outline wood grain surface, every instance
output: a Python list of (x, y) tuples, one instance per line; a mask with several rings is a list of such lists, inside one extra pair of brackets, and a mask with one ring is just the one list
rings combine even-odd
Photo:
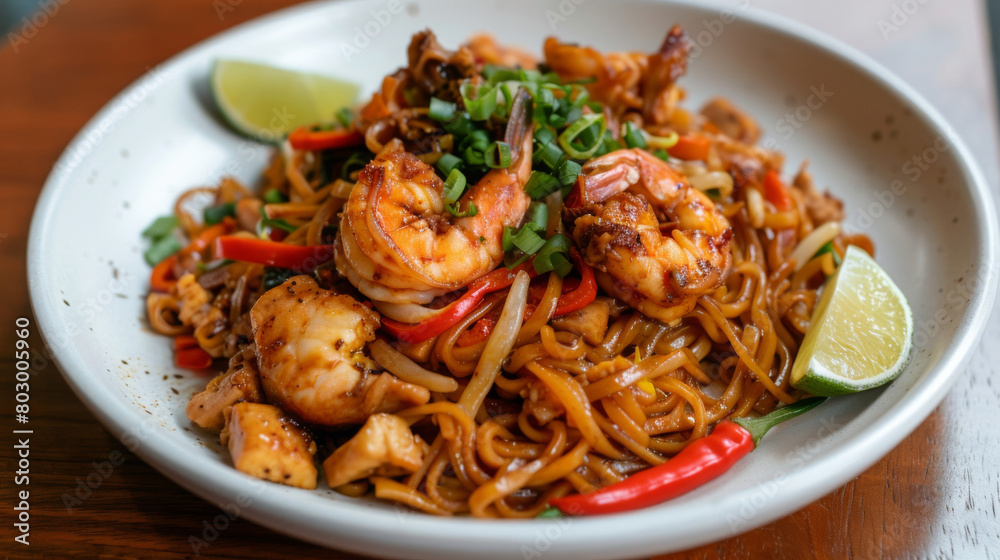
[[(14, 542), (13, 516), (16, 462), (13, 429), (15, 318), (31, 316), (25, 277), (25, 250), (31, 212), (45, 176), (69, 140), (104, 103), (147, 70), (181, 50), (230, 26), (293, 3), (289, 0), (178, 0), (165, 2), (122, 0), (51, 0), (51, 15), (36, 19), (33, 28), (15, 24), (19, 37), (5, 37), (0, 52), (0, 301), (0, 429), (0, 472), (3, 478), (0, 513), (0, 552), (11, 558), (195, 558), (189, 537), (199, 535), (220, 510), (178, 487), (130, 453), (78, 401), (52, 363), (36, 359), (31, 385), (30, 547)], [(998, 369), (1000, 326), (996, 313), (983, 343), (943, 405), (893, 452), (853, 481), (801, 511), (749, 533), (668, 558), (994, 558), (1000, 548), (1000, 521), (996, 515), (1000, 490), (1000, 391), (994, 379)], [(891, 16), (892, 1), (807, 3), (773, 0), (759, 4), (818, 26), (861, 47), (903, 74), (935, 101), (972, 145), (994, 187), (997, 183), (995, 121), (983, 31), (978, 22), (983, 7), (974, 0), (925, 4), (895, 36), (883, 38), (876, 20)], [(357, 558), (308, 545), (239, 519), (198, 552), (200, 558)], [(72, 494), (117, 451), (123, 459), (80, 506), (68, 511), (63, 496)], [(926, 71), (903, 61), (901, 41), (922, 46), (913, 52), (928, 64)], [(943, 75), (931, 64), (936, 56), (948, 63)], [(860, 25), (851, 5), (867, 14)], [(30, 341), (41, 347), (36, 331)]]

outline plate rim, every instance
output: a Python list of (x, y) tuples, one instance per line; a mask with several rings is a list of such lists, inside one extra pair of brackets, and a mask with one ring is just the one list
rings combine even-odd
[[(886, 455), (927, 418), (962, 372), (961, 368), (981, 338), (992, 313), (997, 290), (1000, 237), (994, 200), (979, 165), (961, 138), (931, 103), (898, 76), (854, 47), (785, 16), (750, 6), (740, 9), (739, 20), (814, 46), (879, 83), (881, 87), (914, 107), (914, 115), (950, 141), (974, 207), (981, 244), (979, 266), (986, 270), (985, 280), (974, 294), (951, 343), (923, 380), (877, 417), (870, 429), (841, 444), (827, 456), (788, 476), (781, 493), (776, 493), (755, 518), (735, 533), (719, 523), (704, 523), (686, 531), (692, 535), (673, 547), (656, 534), (656, 516), (645, 510), (613, 516), (574, 519), (565, 529), (575, 549), (607, 548), (602, 542), (629, 542), (628, 554), (645, 554), (682, 549), (749, 531), (795, 511), (845, 484)], [(49, 334), (61, 330), (56, 297), (43, 289), (45, 272), (55, 267), (39, 251), (49, 243), (49, 223), (64, 188), (71, 186), (72, 166), (65, 165), (96, 125), (109, 118), (125, 119), (135, 108), (116, 112), (117, 103), (143, 85), (145, 73), (111, 99), (85, 124), (64, 149), (45, 182), (33, 211), (27, 247), (27, 272), (31, 307), (43, 340), (49, 345)], [(396, 519), (394, 512), (326, 499), (332, 514), (321, 523), (313, 522), (279, 489), (266, 485), (254, 501), (241, 515), (257, 523), (312, 543), (370, 554), (388, 554), (346, 542), (333, 544), (330, 535), (354, 533)], [(218, 505), (233, 501), (233, 497), (248, 491), (255, 480), (218, 461), (185, 460), (185, 449), (170, 439), (141, 440), (133, 451), (145, 462), (187, 490)], [(542, 526), (535, 520), (490, 523), (468, 518), (441, 518), (419, 514), (394, 525), (390, 540), (378, 541), (392, 549), (447, 528), (476, 526), (474, 531), (452, 533), (449, 541), (411, 551), (416, 554), (443, 553), (467, 547), (499, 546)], [(142, 420), (138, 408), (100, 393), (93, 384), (86, 383), (91, 369), (71, 346), (52, 353), (59, 370), (76, 395), (118, 440)], [(217, 44), (256, 29), (281, 24), (288, 25), (335, 5), (352, 7), (372, 5), (364, 0), (310, 2), (274, 11), (211, 36), (175, 54), (155, 67), (163, 74), (182, 69)], [(716, 1), (678, 0), (632, 0), (641, 3), (685, 6), (703, 11), (734, 10), (731, 6)], [(757, 489), (753, 485), (728, 498), (735, 502)], [(336, 523), (338, 531), (319, 536), (316, 529)], [(875, 456), (857, 451), (874, 445), (885, 449)], [(814, 484), (810, 473), (825, 471), (824, 484)], [(302, 519), (303, 524), (279, 523), (283, 520)], [(192, 469), (204, 463), (208, 470)]]

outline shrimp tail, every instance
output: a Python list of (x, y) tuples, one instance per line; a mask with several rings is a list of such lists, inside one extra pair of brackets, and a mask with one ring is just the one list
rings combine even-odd
[(532, 97), (525, 88), (519, 88), (513, 100), (509, 117), (503, 140), (510, 146), (512, 162), (519, 162), (524, 150), (525, 138), (532, 138)]

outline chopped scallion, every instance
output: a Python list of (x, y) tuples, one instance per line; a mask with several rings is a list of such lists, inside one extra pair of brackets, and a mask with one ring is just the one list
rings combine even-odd
[(435, 97), (432, 97), (430, 101), (428, 115), (432, 119), (439, 121), (448, 121), (453, 118), (457, 110), (457, 105), (454, 103), (448, 102)]
[(647, 145), (644, 133), (640, 128), (636, 126), (630, 121), (626, 121), (622, 128), (622, 138), (627, 148), (646, 148)]
[(505, 168), (511, 166), (511, 153), (509, 143), (497, 141), (491, 144), (484, 153), (486, 166), (493, 168)]
[(454, 169), (455, 169), (462, 165), (462, 159), (450, 153), (446, 153), (441, 156), (437, 163), (437, 167), (446, 178)]
[(147, 263), (151, 266), (155, 266), (168, 257), (182, 248), (181, 242), (171, 233), (167, 234), (158, 238), (144, 253), (144, 257)]
[(532, 198), (537, 199), (544, 198), (561, 187), (561, 183), (556, 178), (549, 174), (541, 171), (532, 171), (528, 181), (525, 186), (526, 193)]
[(581, 165), (571, 160), (565, 160), (556, 171), (556, 177), (560, 184), (564, 186), (569, 185), (576, 181), (577, 178), (581, 171)]
[(445, 182), (445, 187), (442, 192), (442, 198), (445, 203), (450, 205), (459, 200), (465, 190), (467, 182), (464, 174), (459, 169), (451, 169)]
[[(600, 147), (606, 128), (606, 122), (603, 114), (595, 114), (583, 115), (561, 133), (558, 138), (559, 146), (571, 157), (577, 159), (588, 159)], [(590, 144), (584, 144), (578, 147), (573, 143), (587, 132), (592, 126), (596, 126), (600, 131), (593, 135), (594, 141)]]
[(461, 86), (460, 91), (463, 103), (470, 119), (474, 121), (479, 121), (486, 120), (493, 114), (497, 101), (497, 91), (495, 85), (487, 86), (478, 86), (467, 81)]
[(235, 202), (231, 202), (214, 206), (206, 207), (203, 212), (204, 222), (209, 225), (213, 225), (218, 223), (228, 216), (235, 216)]
[(169, 235), (179, 224), (179, 220), (173, 215), (158, 217), (142, 232), (141, 236), (156, 240)]

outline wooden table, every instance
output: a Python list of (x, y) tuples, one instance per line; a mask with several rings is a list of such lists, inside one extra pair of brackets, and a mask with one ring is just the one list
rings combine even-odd
[[(182, 49), (235, 24), (290, 4), (292, 0), (175, 0), (165, 2), (51, 0), (56, 13), (36, 20), (37, 28), (22, 28), (24, 41), (4, 39), (0, 60), (0, 292), (4, 298), (0, 311), (0, 415), (4, 426), (12, 426), (14, 319), (31, 316), (25, 282), (25, 249), (31, 210), (48, 171), (68, 141), (99, 107), (141, 74)], [(992, 380), (1000, 362), (1000, 319), (995, 315), (986, 338), (995, 342), (982, 345), (943, 405), (892, 453), (855, 480), (799, 512), (757, 530), (671, 558), (741, 558), (750, 555), (803, 558), (987, 557), (1000, 548), (1000, 524), (997, 514), (1000, 485), (1000, 384)], [(15, 490), (9, 477), (16, 469), (12, 437), (6, 434), (0, 449), (0, 471), (3, 477), (0, 550), (13, 558), (173, 558), (194, 556), (188, 540), (220, 511), (180, 488), (128, 452), (86, 411), (51, 364), (40, 364), (31, 386), (31, 546), (13, 543), (12, 512)], [(903, 26), (883, 37), (878, 20), (891, 21), (892, 0), (804, 3), (791, 0), (762, 0), (753, 4), (785, 13), (855, 44), (902, 74), (939, 106), (972, 146), (994, 187), (997, 183), (995, 117), (980, 3), (976, 0), (921, 3)], [(238, 519), (199, 555), (204, 558), (354, 558), (305, 544)], [(124, 451), (124, 460), (81, 507), (68, 511), (63, 502), (115, 449)]]

